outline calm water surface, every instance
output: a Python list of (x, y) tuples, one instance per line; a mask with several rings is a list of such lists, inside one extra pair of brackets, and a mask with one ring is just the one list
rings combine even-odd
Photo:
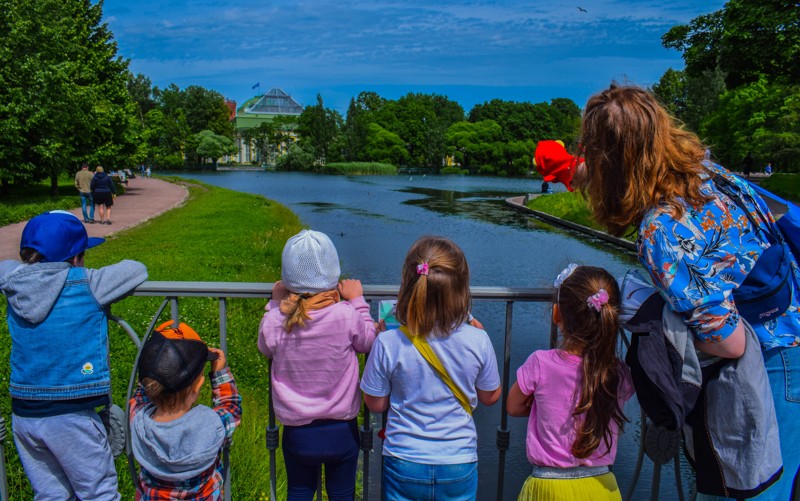
[[(618, 278), (638, 263), (632, 255), (588, 238), (544, 225), (507, 207), (503, 201), (506, 197), (539, 192), (540, 180), (451, 176), (329, 176), (294, 173), (226, 171), (202, 173), (173, 173), (237, 191), (259, 194), (286, 205), (298, 215), (307, 227), (326, 233), (336, 245), (342, 264), (342, 275), (359, 279), (368, 284), (399, 284), (402, 262), (409, 247), (420, 236), (430, 234), (446, 236), (457, 242), (468, 258), (472, 286), (548, 287), (559, 272), (570, 262), (603, 266)], [(515, 379), (515, 371), (533, 350), (548, 348), (550, 310), (543, 305), (519, 304), (514, 307), (511, 367), (511, 385)], [(494, 499), (497, 487), (498, 453), (495, 444), (495, 431), (500, 424), (500, 407), (500, 402), (491, 408), (479, 407), (475, 414), (479, 437), (480, 499)], [(515, 499), (529, 471), (525, 450), (526, 418), (509, 418), (512, 445), (506, 455), (504, 499)], [(624, 409), (631, 420), (620, 443), (614, 470), (624, 495), (631, 482), (638, 452), (639, 406), (632, 402)], [(497, 350), (502, 350), (505, 303), (477, 303), (473, 312), (485, 325)], [(647, 459), (633, 499), (649, 498), (653, 469)], [(672, 465), (667, 465), (662, 473), (661, 499), (677, 499)], [(371, 482), (370, 497), (377, 498), (377, 484)], [(498, 352), (498, 365), (502, 373), (502, 353)], [(379, 472), (377, 461), (370, 471)]]

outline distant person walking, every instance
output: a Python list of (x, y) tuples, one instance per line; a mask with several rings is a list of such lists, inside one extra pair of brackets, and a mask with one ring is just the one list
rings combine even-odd
[(151, 167), (148, 166), (145, 171), (146, 177), (149, 178), (151, 177)]
[(766, 166), (764, 170), (765, 174), (769, 176), (770, 175), (771, 175), (773, 171), (773, 168), (770, 161)]
[(749, 151), (743, 160), (743, 174), (746, 179), (749, 179), (751, 173), (754, 165), (754, 160)]
[(99, 206), (100, 224), (111, 224), (111, 208), (115, 194), (115, 188), (113, 180), (104, 171), (103, 166), (96, 166), (95, 174), (91, 182), (91, 189), (95, 203)]
[[(94, 223), (94, 205), (91, 187), (91, 183), (94, 176), (94, 173), (89, 170), (87, 163), (83, 163), (80, 170), (75, 175), (74, 183), (79, 192), (84, 223)], [(87, 213), (87, 204), (89, 208)]]

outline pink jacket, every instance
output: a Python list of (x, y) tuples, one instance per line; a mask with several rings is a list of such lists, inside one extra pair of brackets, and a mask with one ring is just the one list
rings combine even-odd
[(273, 300), (268, 303), (259, 329), (258, 348), (268, 358), (273, 359), (271, 380), (276, 417), (285, 425), (300, 426), (317, 419), (349, 420), (357, 416), (361, 400), (358, 384), (359, 376), (359, 365), (356, 353), (368, 353), (375, 339), (375, 325), (369, 313), (369, 306), (362, 296), (348, 301), (343, 301), (319, 310), (308, 311), (310, 318), (304, 328), (295, 327), (290, 334), (285, 331), (283, 325), (285, 316), (280, 310), (278, 301)]

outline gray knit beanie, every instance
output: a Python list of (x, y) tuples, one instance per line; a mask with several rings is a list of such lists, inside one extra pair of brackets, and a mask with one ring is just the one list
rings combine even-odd
[(285, 245), (282, 256), (282, 281), (287, 289), (296, 293), (317, 293), (337, 288), (340, 274), (340, 267), (338, 254), (334, 245), (326, 234), (311, 230), (304, 230), (290, 238)]

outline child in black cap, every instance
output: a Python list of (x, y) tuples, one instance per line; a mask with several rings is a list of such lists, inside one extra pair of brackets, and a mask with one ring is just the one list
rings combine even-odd
[[(138, 487), (140, 500), (183, 499), (217, 500), (223, 497), (223, 475), (220, 454), (222, 448), (230, 444), (235, 427), (239, 424), (242, 411), (240, 396), (222, 350), (208, 347), (191, 327), (181, 322), (176, 329), (171, 320), (158, 327), (143, 345), (138, 366), (140, 384), (130, 402), (131, 440), (134, 457), (141, 466)], [(195, 404), (204, 381), (203, 370), (207, 361), (211, 361), (210, 376), (214, 409)]]
[(26, 225), (21, 236), (20, 255), (22, 261), (10, 260), (0, 261), (0, 290), (8, 300), (7, 319), (11, 340), (11, 372), (10, 383), (13, 435), (25, 472), (31, 483), (36, 499), (119, 499), (117, 476), (106, 432), (96, 409), (109, 404), (110, 379), (107, 314), (110, 304), (125, 296), (148, 278), (145, 266), (138, 262), (126, 260), (98, 269), (84, 268), (84, 251), (103, 242), (103, 238), (89, 238), (83, 223), (73, 214), (63, 211), (52, 211), (34, 217)]

